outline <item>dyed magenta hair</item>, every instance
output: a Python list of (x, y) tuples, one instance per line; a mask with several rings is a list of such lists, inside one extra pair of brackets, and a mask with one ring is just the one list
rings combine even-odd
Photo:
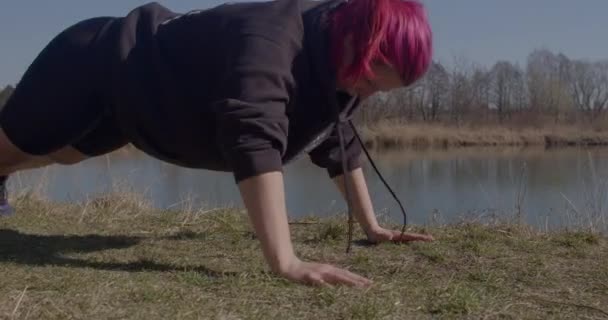
[(344, 39), (346, 35), (352, 35), (353, 61), (349, 66), (345, 66), (337, 77), (342, 80), (355, 81), (363, 76), (373, 78), (371, 66), (374, 62), (382, 62), (390, 64), (398, 70), (405, 85), (409, 85), (421, 77), (426, 71), (431, 63), (433, 51), (432, 40), (432, 33), (425, 10), (422, 4), (416, 1), (406, 0), (350, 0), (334, 10), (330, 17), (331, 58), (335, 66), (341, 66), (344, 59)]

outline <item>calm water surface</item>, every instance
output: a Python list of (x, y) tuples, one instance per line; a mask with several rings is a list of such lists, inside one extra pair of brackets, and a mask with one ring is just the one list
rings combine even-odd
[[(373, 155), (379, 167), (405, 205), (412, 223), (421, 224), (432, 222), (452, 222), (463, 217), (485, 217), (495, 215), (510, 217), (518, 213), (529, 223), (542, 227), (569, 224), (576, 222), (601, 224), (606, 222), (608, 163), (608, 148), (583, 149), (571, 148), (550, 150), (532, 149), (516, 149), (474, 148), (448, 151), (395, 151)], [(143, 194), (155, 206), (161, 208), (175, 208), (183, 205), (207, 209), (226, 206), (243, 207), (231, 174), (181, 168), (161, 162), (131, 150), (97, 158), (72, 166), (56, 166), (19, 173), (11, 181), (11, 189), (22, 191), (32, 190), (52, 200), (63, 201), (83, 201), (109, 191), (134, 191)], [(309, 215), (330, 215), (345, 210), (345, 205), (337, 190), (324, 171), (311, 164), (306, 158), (286, 167), (285, 178), (288, 210), (291, 218)], [(397, 222), (402, 219), (397, 206), (369, 165), (365, 169), (374, 205), (379, 213)]]

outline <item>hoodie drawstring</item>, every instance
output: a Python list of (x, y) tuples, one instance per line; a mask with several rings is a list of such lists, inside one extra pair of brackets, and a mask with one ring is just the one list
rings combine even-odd
[[(336, 124), (340, 146), (341, 157), (345, 195), (348, 209), (348, 236), (347, 240), (348, 242), (346, 251), (348, 254), (351, 250), (351, 246), (353, 234), (353, 228), (352, 197), (350, 186), (346, 160), (345, 143), (342, 126), (344, 122), (337, 119)], [(347, 120), (355, 135), (365, 154), (376, 173), (398, 204), (402, 212), (403, 218), (403, 225), (401, 233), (402, 237), (405, 232), (407, 223), (407, 217), (406, 210), (397, 196), (380, 172), (364, 144), (352, 121)]]
[(343, 175), (343, 180), (346, 200), (347, 204), (348, 212), (348, 230), (347, 247), (346, 252), (349, 253), (351, 249), (351, 246), (353, 234), (353, 225), (354, 223), (351, 200), (352, 201), (349, 178), (346, 161), (345, 144), (342, 127), (343, 122), (339, 121), (336, 124), (338, 132), (339, 143), (340, 143), (341, 160)]
[(369, 161), (376, 173), (399, 206), (403, 216), (402, 237), (405, 232), (406, 227), (407, 223), (407, 216), (406, 211), (402, 203), (388, 183), (382, 175), (376, 165), (369, 153), (366, 147), (354, 125), (350, 120), (349, 123), (354, 133)]

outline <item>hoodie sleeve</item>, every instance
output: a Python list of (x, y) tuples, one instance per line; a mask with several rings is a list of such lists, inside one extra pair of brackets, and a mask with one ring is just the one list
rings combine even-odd
[[(342, 162), (341, 162), (339, 137), (337, 127), (335, 127), (327, 139), (309, 153), (309, 155), (313, 163), (322, 168), (326, 169), (330, 177), (333, 178), (343, 174)], [(360, 145), (356, 138), (352, 129), (349, 125), (345, 124), (342, 127), (345, 149), (346, 166), (348, 171), (351, 171), (361, 167), (360, 155), (362, 150)]]
[(285, 41), (249, 33), (243, 35), (231, 51), (233, 56), (228, 59), (229, 70), (222, 82), (223, 98), (215, 103), (217, 133), (217, 142), (224, 158), (232, 169), (237, 183), (250, 177), (269, 172), (282, 170), (282, 156), (287, 148), (288, 119), (286, 113), (286, 106), (289, 102), (289, 94), (293, 86), (293, 78), (291, 74), (291, 67), (296, 48), (293, 42)]

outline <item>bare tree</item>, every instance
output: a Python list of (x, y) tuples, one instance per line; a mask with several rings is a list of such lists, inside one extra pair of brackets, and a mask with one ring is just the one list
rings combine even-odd
[(469, 114), (472, 109), (472, 106), (474, 101), (475, 89), (471, 80), (471, 75), (473, 72), (474, 68), (472, 63), (463, 57), (454, 57), (453, 67), (451, 73), (450, 90), (449, 88), (450, 96), (450, 101), (451, 107), (450, 112), (452, 120), (459, 122)]
[(490, 88), (491, 76), (488, 71), (481, 67), (475, 67), (471, 77), (472, 98), (471, 109), (475, 112), (481, 114), (486, 114), (489, 108), (490, 102)]
[(424, 85), (427, 97), (426, 101), (428, 102), (426, 116), (425, 118), (430, 121), (433, 121), (437, 120), (440, 110), (447, 108), (448, 90), (450, 80), (447, 71), (440, 62), (433, 62), (425, 78)]
[(521, 112), (528, 108), (528, 96), (524, 70), (518, 64), (514, 64), (514, 69), (515, 71), (512, 85), (513, 103), (513, 109), (518, 112)]
[(575, 61), (571, 64), (571, 77), (570, 85), (572, 98), (577, 108), (592, 120), (599, 116), (608, 106), (608, 62), (601, 62), (593, 63), (579, 60)]
[(360, 109), (360, 112), (356, 113), (355, 122), (367, 125), (373, 124), (377, 122), (381, 119), (387, 118), (389, 111), (388, 103), (384, 100), (379, 98), (378, 96), (374, 95), (363, 101), (363, 105)]
[(492, 81), (491, 82), (491, 101), (496, 109), (499, 121), (502, 122), (509, 112), (517, 108), (518, 104), (518, 95), (523, 94), (523, 72), (518, 67), (507, 61), (498, 61), (491, 70)]
[(429, 114), (426, 107), (428, 105), (427, 101), (429, 95), (427, 94), (428, 90), (427, 89), (427, 85), (423, 79), (419, 85), (414, 87), (410, 89), (411, 99), (412, 100), (414, 109), (418, 110), (423, 121), (429, 121)]
[(556, 55), (548, 50), (542, 49), (533, 51), (528, 57), (527, 72), (527, 82), (530, 101), (530, 107), (540, 112), (553, 115), (556, 121), (559, 120), (560, 115), (569, 104), (567, 93), (568, 81), (568, 71), (569, 59), (563, 54)]

